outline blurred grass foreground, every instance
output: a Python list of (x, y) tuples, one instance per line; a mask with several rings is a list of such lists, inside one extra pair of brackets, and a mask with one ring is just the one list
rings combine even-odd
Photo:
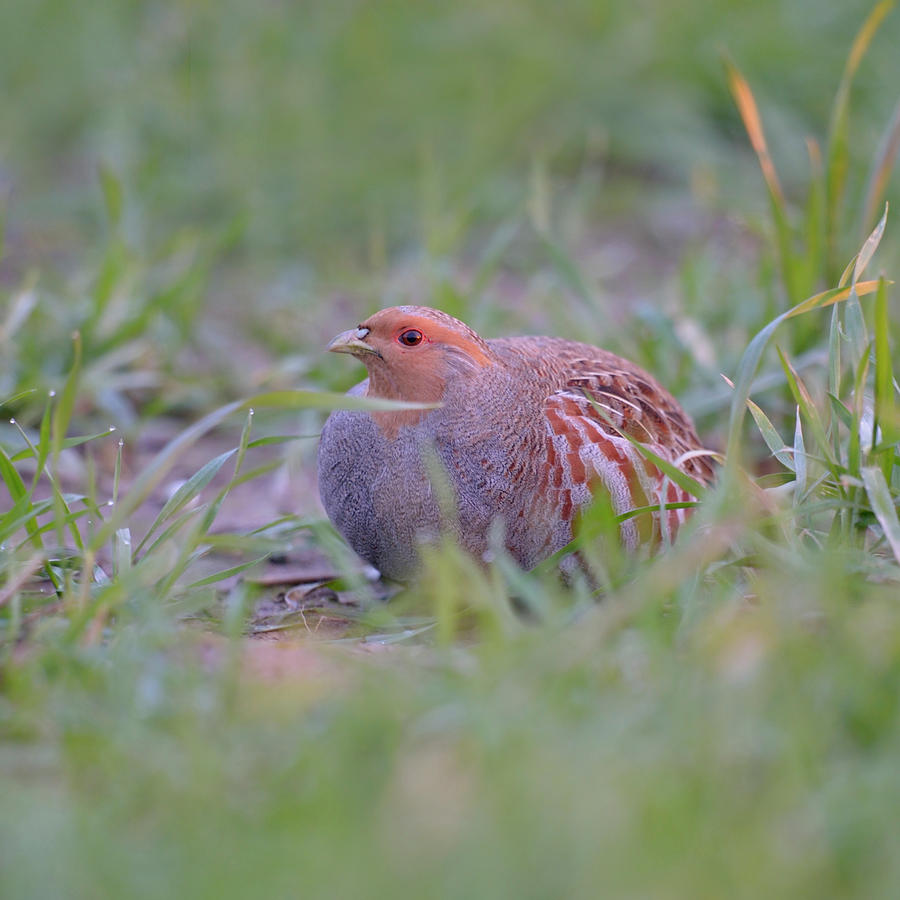
[[(0, 286), (0, 897), (891, 897), (900, 894), (900, 518), (900, 409), (896, 376), (900, 111), (900, 18), (890, 2), (532, 2), (148, 2), (13, 0), (0, 5), (0, 198), (3, 226)], [(654, 559), (624, 557), (602, 508), (587, 513), (576, 541), (590, 575), (564, 587), (551, 567), (524, 574), (502, 555), (485, 571), (448, 544), (429, 554), (423, 580), (387, 601), (323, 519), (311, 477), (317, 428), (358, 374), (321, 357), (323, 342), (379, 305), (425, 301), (464, 318), (483, 333), (550, 332), (607, 346), (650, 369), (683, 400), (724, 460), (720, 484), (706, 492), (687, 529)]]

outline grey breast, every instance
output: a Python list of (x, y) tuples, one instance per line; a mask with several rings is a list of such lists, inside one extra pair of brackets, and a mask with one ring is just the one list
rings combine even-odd
[(413, 574), (417, 564), (417, 546), (420, 541), (438, 533), (440, 520), (438, 505), (422, 462), (426, 433), (419, 428), (403, 428), (395, 440), (387, 441), (368, 412), (335, 411), (328, 419), (322, 433), (318, 459), (318, 480), (321, 499), (329, 518), (355, 551), (387, 577), (402, 580)]
[[(498, 517), (505, 522), (507, 535), (515, 538), (514, 543), (530, 548), (519, 561), (523, 564), (534, 565), (532, 545), (543, 546), (545, 534), (525, 534), (534, 502), (535, 469), (516, 466), (513, 461), (538, 459), (543, 431), (538, 420), (543, 387), (493, 372), (447, 393), (443, 407), (428, 414), (418, 425), (400, 428), (396, 438), (387, 441), (368, 412), (334, 411), (323, 429), (319, 452), (319, 490), (327, 515), (356, 552), (389, 577), (404, 580), (416, 570), (418, 545), (445, 530), (455, 534), (464, 548), (478, 557), (485, 551), (492, 522)], [(523, 393), (534, 407), (525, 418), (533, 427), (522, 429), (502, 414), (514, 396), (519, 405), (523, 400)], [(446, 511), (448, 499), (456, 505), (446, 520), (441, 517), (440, 480), (448, 480), (453, 497), (441, 496)], [(367, 381), (353, 388), (351, 394), (365, 394)], [(439, 469), (448, 479), (432, 479)], [(473, 420), (471, 409), (480, 410)]]

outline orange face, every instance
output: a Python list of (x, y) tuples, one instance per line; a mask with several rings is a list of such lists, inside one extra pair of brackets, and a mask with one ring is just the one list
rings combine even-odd
[(374, 314), (356, 328), (338, 335), (329, 345), (328, 350), (352, 354), (366, 365), (370, 379), (369, 395), (408, 400), (433, 402), (442, 399), (447, 378), (454, 374), (481, 368), (492, 363), (490, 351), (486, 343), (466, 325), (443, 313), (422, 307), (403, 306), (384, 309)]

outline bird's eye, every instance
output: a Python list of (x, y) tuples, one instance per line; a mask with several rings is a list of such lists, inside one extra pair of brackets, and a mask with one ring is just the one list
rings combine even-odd
[(410, 347), (418, 345), (423, 339), (423, 335), (421, 331), (414, 329), (410, 329), (401, 333), (398, 338), (399, 342), (404, 345)]

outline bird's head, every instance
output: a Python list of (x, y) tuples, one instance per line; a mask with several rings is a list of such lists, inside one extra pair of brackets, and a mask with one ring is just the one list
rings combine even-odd
[(332, 340), (327, 349), (333, 352), (350, 353), (366, 366), (369, 377), (369, 395), (413, 402), (437, 402), (443, 399), (449, 381), (467, 376), (493, 364), (494, 358), (488, 344), (464, 323), (438, 310), (420, 306), (400, 306), (383, 309), (372, 315), (357, 327), (340, 334)]

